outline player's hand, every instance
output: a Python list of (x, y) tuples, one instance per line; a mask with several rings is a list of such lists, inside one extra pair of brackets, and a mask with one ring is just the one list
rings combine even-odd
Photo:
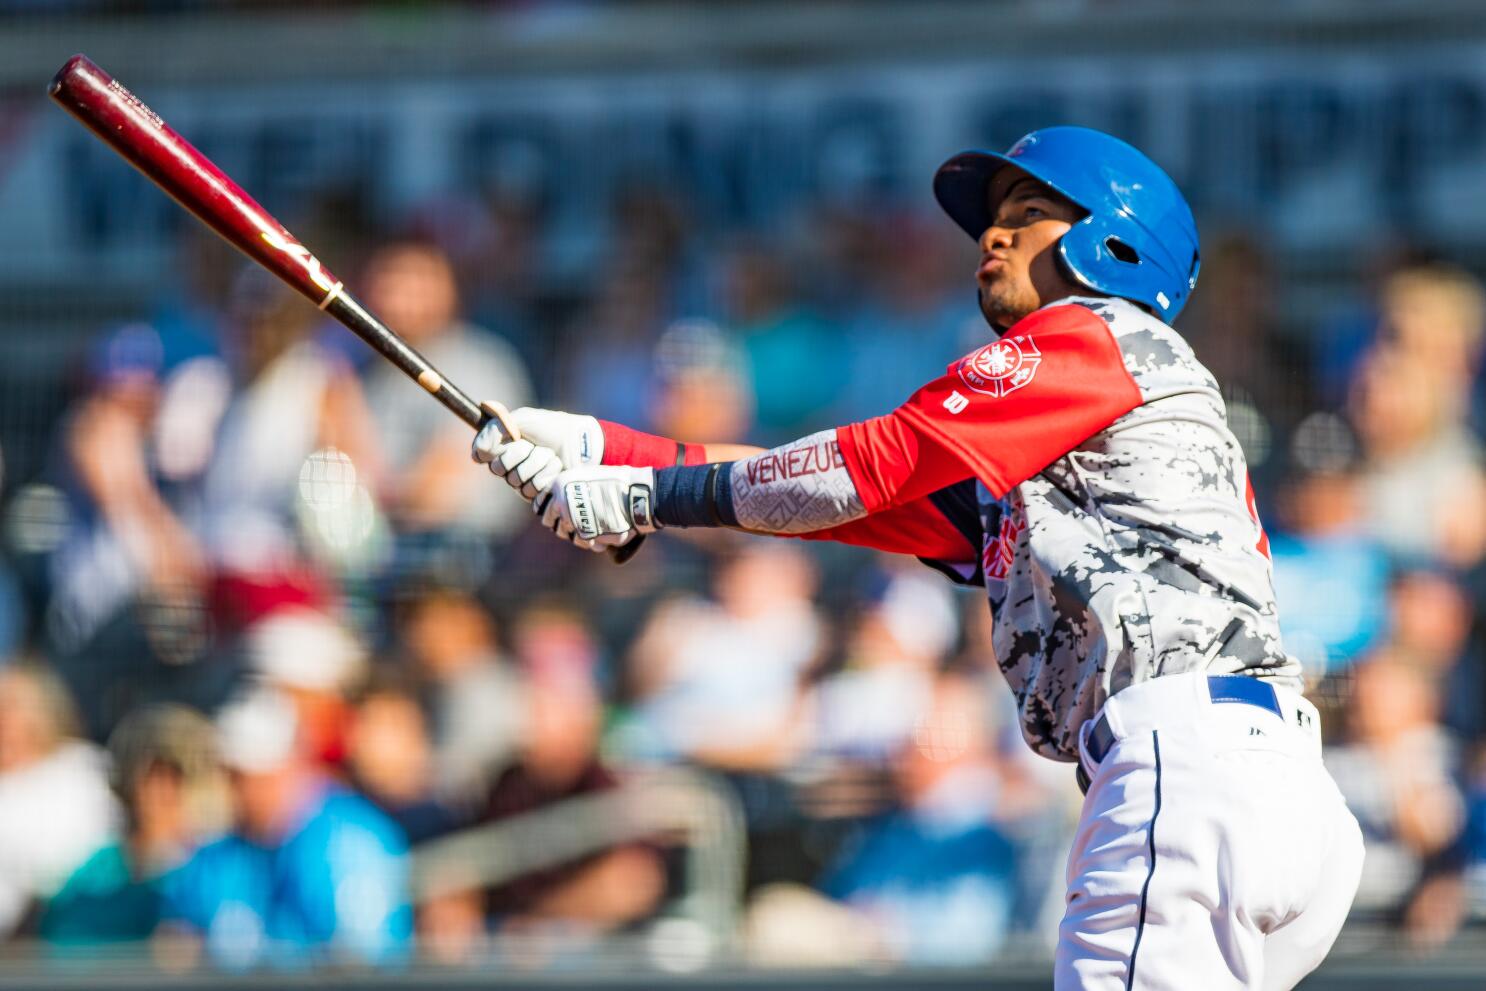
[[(546, 492), (563, 469), (560, 458), (554, 450), (523, 439), (511, 442), (502, 441), (488, 452), (481, 451), (476, 454), (476, 461), (489, 457), (488, 466), (492, 474), (505, 479), (507, 483), (529, 501)], [(498, 426), (494, 432), (500, 434)], [(482, 434), (489, 428), (482, 429)]]
[[(601, 464), (604, 450), (604, 435), (598, 420), (591, 416), (522, 406), (507, 415), (523, 439), (556, 452), (564, 469)], [(494, 467), (508, 441), (498, 420), (492, 419), (477, 433), (472, 449), (472, 457), (478, 462), (492, 465), (492, 472), (501, 473)]]
[(543, 524), (561, 538), (595, 551), (626, 544), (640, 535), (654, 532), (659, 526), (654, 519), (654, 469), (617, 466), (590, 466), (566, 471), (559, 475), (548, 493), (533, 501), (533, 508), (540, 516)]

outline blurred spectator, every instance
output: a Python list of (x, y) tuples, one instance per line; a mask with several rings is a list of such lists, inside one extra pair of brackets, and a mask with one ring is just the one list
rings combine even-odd
[(608, 233), (582, 277), (595, 287), (577, 317), (565, 328), (559, 352), (558, 391), (561, 406), (633, 426), (654, 429), (646, 399), (654, 392), (653, 348), (662, 329), (681, 315), (704, 312), (701, 267), (692, 255), (689, 213), (672, 192), (647, 182), (623, 185), (611, 200)]
[(202, 530), (218, 573), (214, 599), (219, 621), (231, 633), (281, 604), (321, 602), (328, 594), (309, 559), (336, 560), (362, 551), (376, 518), (366, 482), (379, 476), (369, 414), (357, 381), (348, 363), (308, 336), (317, 310), (257, 268), (243, 271), (235, 287), (230, 312), (233, 350), (241, 385), (228, 410), (204, 481)]
[(415, 691), (388, 673), (374, 679), (359, 698), (348, 738), (348, 767), (355, 785), (397, 824), (411, 845), (451, 832), (460, 824), (457, 813), (437, 797), (431, 744), (424, 715)]
[[(538, 239), (542, 231), (539, 204), (530, 198), (539, 191), (524, 188), (535, 176), (480, 175), (481, 189), (451, 188), (420, 199), (402, 221), (402, 242), (433, 246), (447, 258), (460, 288), (461, 308), (475, 317), (474, 322), (514, 344), (528, 330), (523, 311), (540, 287), (542, 254)], [(506, 156), (513, 170), (531, 169), (532, 165), (519, 153)], [(385, 242), (375, 231), (368, 240)], [(499, 188), (510, 184), (518, 188), (511, 190)]]
[(1414, 567), (1400, 570), (1391, 581), (1386, 597), (1391, 644), (1398, 653), (1438, 683), (1441, 694), (1440, 721), (1461, 740), (1471, 740), (1486, 729), (1486, 714), (1481, 705), (1486, 677), (1478, 647), (1471, 649), (1469, 634), (1474, 617), (1466, 590), (1453, 575), (1441, 569)]
[(844, 362), (833, 359), (844, 352), (848, 343), (837, 330), (808, 310), (799, 300), (793, 280), (798, 277), (788, 260), (759, 242), (737, 246), (727, 259), (724, 274), (725, 307), (730, 323), (741, 338), (757, 412), (758, 440), (764, 444), (780, 443), (819, 429), (843, 384)]
[(225, 825), (226, 795), (211, 724), (196, 712), (179, 706), (159, 705), (138, 708), (123, 719), (110, 738), (111, 784), (124, 809), (124, 834), (95, 852), (49, 902), (41, 922), (41, 935), (49, 942), (66, 946), (147, 940), (162, 917), (163, 902), (157, 879), (185, 861), (202, 842)]
[(1462, 870), (1459, 891), (1446, 891), (1445, 897), (1454, 903), (1442, 906), (1443, 930), (1451, 934), (1462, 919), (1467, 917), (1477, 922), (1486, 921), (1486, 765), (1477, 753), (1476, 767), (1470, 777), (1467, 824), (1462, 834), (1456, 858)]
[[(420, 386), (387, 362), (377, 361), (368, 367), (365, 394), (376, 424), (377, 439), (388, 474), (385, 480), (388, 509), (401, 528), (414, 532), (503, 533), (526, 519), (526, 506), (508, 492), (489, 485), (489, 479), (470, 469), (468, 428), (432, 400)], [(505, 340), (460, 320), (461, 303), (452, 264), (442, 249), (429, 242), (403, 241), (382, 248), (369, 260), (364, 277), (368, 307), (476, 400), (494, 399), (512, 408), (530, 404), (534, 398), (529, 375), (517, 351)]]
[(1395, 343), (1381, 343), (1366, 356), (1354, 386), (1351, 409), (1365, 457), (1362, 478), (1364, 513), (1372, 534), (1392, 554), (1468, 565), (1479, 560), (1486, 547), (1486, 477), (1482, 474), (1480, 445), (1463, 426), (1457, 372), (1440, 368), (1430, 360)]
[(118, 808), (109, 790), (106, 761), (99, 748), (76, 737), (76, 717), (65, 687), (55, 675), (31, 662), (20, 662), (0, 670), (0, 935), (9, 934), (20, 926), (35, 899), (48, 899), (89, 856), (108, 842), (118, 823)]
[(654, 344), (671, 315), (661, 274), (641, 267), (636, 260), (614, 254), (596, 274), (596, 284), (587, 304), (562, 332), (557, 369), (559, 406), (568, 410), (579, 411), (632, 426), (653, 429), (646, 400), (655, 392)]
[(4, 553), (0, 550), (0, 658), (12, 656), (19, 646), (27, 624), (27, 610), (20, 584), (11, 570)]
[(298, 739), (300, 751), (333, 767), (345, 757), (346, 735), (352, 715), (348, 697), (365, 675), (367, 660), (362, 643), (344, 626), (320, 611), (297, 606), (286, 606), (274, 610), (253, 623), (242, 636), (249, 675), (283, 694), (296, 709)]
[[(92, 388), (67, 421), (66, 448), (81, 503), (73, 512), (97, 517), (97, 527), (87, 532), (93, 565), (65, 553), (57, 575), (60, 594), (73, 590), (64, 582), (69, 573), (81, 573), (91, 589), (90, 601), (77, 601), (68, 613), (73, 622), (93, 629), (130, 598), (136, 587), (194, 584), (200, 577), (200, 554), (193, 538), (161, 494), (152, 453), (152, 428), (162, 395), (163, 351), (158, 333), (148, 325), (134, 324), (112, 331), (96, 349), (91, 366)], [(101, 564), (97, 555), (113, 554), (117, 563)]]
[(1245, 234), (1231, 234), (1204, 248), (1201, 277), (1202, 291), (1193, 295), (1192, 304), (1182, 317), (1181, 330), (1219, 384), (1227, 404), (1230, 425), (1244, 449), (1249, 468), (1257, 476), (1264, 476), (1273, 439), (1287, 435), (1311, 404), (1309, 371), (1305, 349), (1286, 337), (1278, 322), (1282, 298), (1270, 260), (1257, 240)]
[[(859, 832), (862, 819), (881, 814), (896, 799), (891, 777), (892, 766), (927, 718), (934, 699), (937, 668), (953, 645), (958, 633), (956, 609), (950, 584), (913, 563), (906, 566), (883, 559), (868, 586), (868, 601), (839, 625), (845, 644), (843, 664), (808, 690), (806, 711), (810, 726), (809, 751), (788, 770), (789, 790), (756, 780), (737, 781), (751, 820), (751, 877), (756, 880), (803, 879), (817, 876), (843, 840)], [(783, 930), (776, 913), (808, 913), (812, 903), (801, 892), (768, 884), (756, 893), (757, 902), (749, 911), (756, 951), (784, 963), (792, 956), (802, 963), (823, 962), (840, 947), (822, 948), (818, 957), (803, 953)], [(858, 919), (859, 936), (874, 944), (881, 936)], [(847, 944), (861, 941), (841, 933)], [(831, 925), (827, 911), (819, 924)], [(819, 916), (824, 908), (816, 903), (813, 914)]]
[(900, 212), (879, 223), (871, 243), (870, 265), (857, 289), (861, 306), (844, 327), (845, 346), (840, 354), (821, 355), (819, 361), (845, 363), (845, 383), (836, 418), (838, 422), (856, 421), (890, 412), (921, 386), (943, 374), (946, 365), (993, 337), (966, 286), (977, 262), (975, 250), (949, 225)]
[[(17, 647), (26, 621), (20, 587), (11, 570), (2, 546), (0, 546), (0, 658), (10, 657)], [(3, 448), (0, 448), (0, 492), (5, 492), (5, 465)]]
[(803, 745), (804, 678), (824, 648), (824, 624), (810, 601), (815, 582), (812, 563), (801, 548), (784, 542), (743, 543), (716, 571), (713, 599), (685, 597), (661, 604), (650, 618), (630, 653), (630, 674), (636, 705), (636, 720), (627, 743), (637, 754), (663, 759), (690, 759), (715, 768), (743, 771), (773, 771), (787, 764)]
[(752, 423), (753, 405), (736, 343), (714, 323), (687, 319), (669, 326), (658, 340), (654, 353), (656, 385), (650, 401), (650, 422), (660, 435), (691, 443), (739, 441), (745, 437)]
[(501, 651), (493, 617), (469, 595), (452, 589), (427, 589), (414, 594), (401, 608), (398, 632), (424, 688), (430, 715), (433, 751), (430, 772), (440, 795), (458, 807), (471, 808), (482, 802), (490, 780), (513, 761), (524, 727), (524, 687)]
[(1394, 578), (1385, 598), (1389, 605), (1390, 642), (1399, 653), (1427, 674), (1437, 678), (1445, 676), (1460, 660), (1471, 624), (1471, 606), (1464, 591), (1455, 579), (1443, 571), (1423, 568), (1402, 569)]
[(997, 785), (990, 811), (991, 823), (1016, 846), (1016, 893), (1011, 916), (1011, 929), (1049, 940), (1063, 914), (1067, 854), (1083, 799), (1068, 765), (1043, 759), (1026, 747), (1013, 693), (1008, 690), (993, 649), (994, 619), (981, 596), (972, 594), (962, 598), (963, 643), (947, 670), (968, 679), (979, 694), (987, 718), (984, 730), (997, 774)]
[(1388, 277), (1380, 289), (1378, 340), (1397, 345), (1401, 351), (1419, 358), (1436, 372), (1448, 401), (1459, 406), (1447, 412), (1453, 418), (1468, 418), (1472, 385), (1480, 370), (1483, 341), (1486, 336), (1486, 291), (1473, 275), (1452, 266), (1437, 264), (1405, 268)]
[(1271, 534), (1270, 548), (1284, 640), (1288, 652), (1300, 658), (1312, 680), (1343, 669), (1374, 643), (1386, 627), (1386, 614), (1378, 605), (1385, 598), (1390, 565), (1382, 545), (1370, 535), (1369, 521), (1364, 516), (1355, 442), (1344, 422), (1333, 414), (1319, 413), (1306, 418), (1297, 429), (1291, 443), (1290, 472), (1280, 492), (1278, 526)]
[(1325, 762), (1363, 829), (1367, 852), (1355, 911), (1389, 914), (1400, 910), (1422, 876), (1429, 860), (1441, 854), (1455, 839), (1463, 824), (1463, 799), (1452, 777), (1457, 756), (1455, 745), (1438, 722), (1439, 698), (1432, 678), (1401, 655), (1385, 648), (1356, 666), (1345, 742), (1327, 748)]
[(198, 850), (188, 862), (165, 880), (167, 918), (201, 935), (208, 955), (218, 965), (238, 969), (267, 964), (286, 966), (314, 963), (378, 964), (401, 960), (407, 952), (413, 916), (408, 901), (406, 844), (398, 828), (372, 805), (334, 782), (297, 748), (297, 721), (293, 704), (276, 692), (260, 688), (224, 707), (217, 720), (219, 748), (230, 775), (233, 804), (233, 830), (225, 837)]
[[(518, 762), (499, 776), (491, 790), (486, 818), (493, 822), (551, 806), (566, 799), (603, 792), (615, 786), (617, 779), (602, 763), (597, 747), (601, 715), (600, 701), (590, 672), (551, 670), (533, 672), (527, 696), (527, 726)], [(504, 927), (520, 927), (545, 920), (589, 930), (608, 930), (647, 917), (657, 907), (665, 891), (665, 869), (659, 853), (647, 844), (627, 842), (573, 863), (524, 874), (490, 892), (488, 906)]]
[(242, 256), (205, 225), (180, 225), (169, 267), (173, 277), (156, 286), (149, 323), (160, 331), (167, 363), (172, 365), (219, 353), (223, 307), (235, 273), (241, 269)]
[(1368, 246), (1356, 273), (1356, 281), (1364, 293), (1362, 300), (1346, 300), (1323, 320), (1309, 335), (1310, 362), (1317, 391), (1325, 404), (1335, 406), (1344, 403), (1361, 359), (1377, 339), (1382, 290), (1394, 274), (1411, 269), (1430, 268), (1440, 263), (1438, 255), (1431, 249), (1400, 236), (1378, 239)]
[(569, 678), (587, 681), (593, 679), (601, 661), (600, 647), (582, 614), (561, 599), (536, 599), (521, 610), (514, 620), (513, 647), (521, 670), (536, 678)]
[(876, 599), (867, 607), (857, 622), (849, 624), (844, 669), (825, 678), (815, 689), (815, 751), (883, 765), (910, 739), (932, 698), (936, 668), (954, 644), (959, 631), (951, 586), (937, 575), (900, 570), (882, 578)]
[(1016, 855), (1010, 841), (990, 821), (998, 796), (998, 777), (984, 733), (983, 699), (973, 684), (958, 675), (944, 675), (934, 685), (932, 704), (898, 757), (897, 782), (901, 806), (868, 827), (858, 846), (848, 851), (821, 882), (823, 891), (858, 911), (875, 926), (878, 938), (894, 960), (915, 964), (968, 965), (991, 959), (1008, 933), (1016, 891)]
[[(711, 599), (687, 595), (660, 603), (650, 615), (630, 651), (627, 675), (634, 700), (627, 723), (614, 735), (618, 749), (637, 759), (694, 763), (723, 774), (742, 807), (748, 830), (747, 887), (784, 880), (804, 880), (820, 867), (820, 855), (805, 842), (808, 821), (800, 805), (802, 798), (786, 775), (809, 751), (811, 735), (809, 680), (826, 647), (827, 626), (810, 599), (817, 583), (814, 565), (803, 547), (793, 543), (746, 541), (732, 546), (713, 573)], [(827, 795), (819, 801), (835, 804), (841, 800)], [(843, 780), (849, 791), (861, 788)]]
[(663, 307), (672, 314), (701, 312), (705, 273), (695, 234), (696, 205), (686, 201), (678, 187), (644, 174), (636, 174), (618, 184), (610, 205), (608, 241), (604, 249), (608, 257), (630, 260), (659, 279)]
[(519, 348), (527, 359), (545, 366), (551, 341), (533, 319), (533, 310), (544, 285), (548, 257), (543, 238), (548, 233), (544, 184), (554, 181), (539, 150), (518, 140), (503, 148), (498, 162), (479, 178), (483, 186), (478, 196), (457, 195), (423, 206), (412, 226), (446, 248), (456, 268), (459, 283), (468, 298), (467, 309), (476, 324), (489, 328)]
[(859, 968), (888, 957), (888, 949), (881, 945), (878, 928), (853, 909), (803, 885), (791, 883), (774, 883), (759, 889), (747, 905), (742, 935), (745, 956), (751, 965), (768, 968), (797, 969), (808, 967)]
[[(88, 389), (64, 421), (65, 482), (70, 507), (68, 534), (49, 560), (50, 593), (45, 626), (46, 638), (63, 674), (78, 689), (83, 717), (93, 734), (106, 734), (126, 706), (141, 701), (140, 677), (152, 663), (178, 665), (198, 659), (208, 645), (203, 598), (207, 576), (205, 554), (180, 514), (191, 493), (183, 484), (199, 474), (225, 395), (225, 373), (216, 359), (200, 359), (167, 375), (161, 336), (149, 325), (131, 324), (112, 331), (92, 349)], [(182, 429), (184, 405), (199, 429)]]

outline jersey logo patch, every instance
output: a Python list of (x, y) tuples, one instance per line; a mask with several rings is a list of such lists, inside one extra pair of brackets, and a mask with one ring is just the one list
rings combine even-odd
[(987, 533), (982, 551), (981, 565), (982, 573), (988, 584), (992, 582), (1004, 582), (1008, 576), (1015, 559), (1017, 543), (1026, 526), (1026, 522), (1011, 511), (1002, 516), (997, 534), (993, 537)]
[(1031, 382), (1042, 359), (1030, 335), (1018, 335), (991, 342), (962, 360), (958, 370), (961, 380), (972, 390), (999, 398), (1026, 385)]

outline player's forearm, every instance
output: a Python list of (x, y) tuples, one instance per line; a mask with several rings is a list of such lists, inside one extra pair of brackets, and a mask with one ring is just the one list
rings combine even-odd
[(740, 460), (762, 452), (763, 448), (747, 445), (727, 443), (687, 443), (647, 433), (611, 421), (597, 420), (603, 436), (603, 451), (602, 464), (662, 468)]
[(662, 526), (730, 526), (755, 532), (785, 535), (810, 532), (844, 524), (867, 514), (843, 458), (834, 428), (737, 461), (656, 470), (655, 519)]

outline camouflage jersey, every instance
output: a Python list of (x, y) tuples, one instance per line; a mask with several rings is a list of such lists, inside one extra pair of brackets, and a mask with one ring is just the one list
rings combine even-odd
[(1281, 646), (1267, 545), (1239, 445), (1228, 427), (1217, 384), (1176, 331), (1121, 299), (1076, 297), (1045, 307), (956, 363), (892, 414), (835, 430), (840, 461), (849, 472), (863, 509), (861, 519), (801, 536), (832, 539), (915, 554), (959, 582), (985, 586), (992, 614), (994, 656), (1016, 697), (1024, 736), (1034, 750), (1052, 759), (1076, 760), (1078, 731), (1109, 696), (1136, 682), (1197, 669), (1249, 673), (1298, 690), (1300, 666)]

